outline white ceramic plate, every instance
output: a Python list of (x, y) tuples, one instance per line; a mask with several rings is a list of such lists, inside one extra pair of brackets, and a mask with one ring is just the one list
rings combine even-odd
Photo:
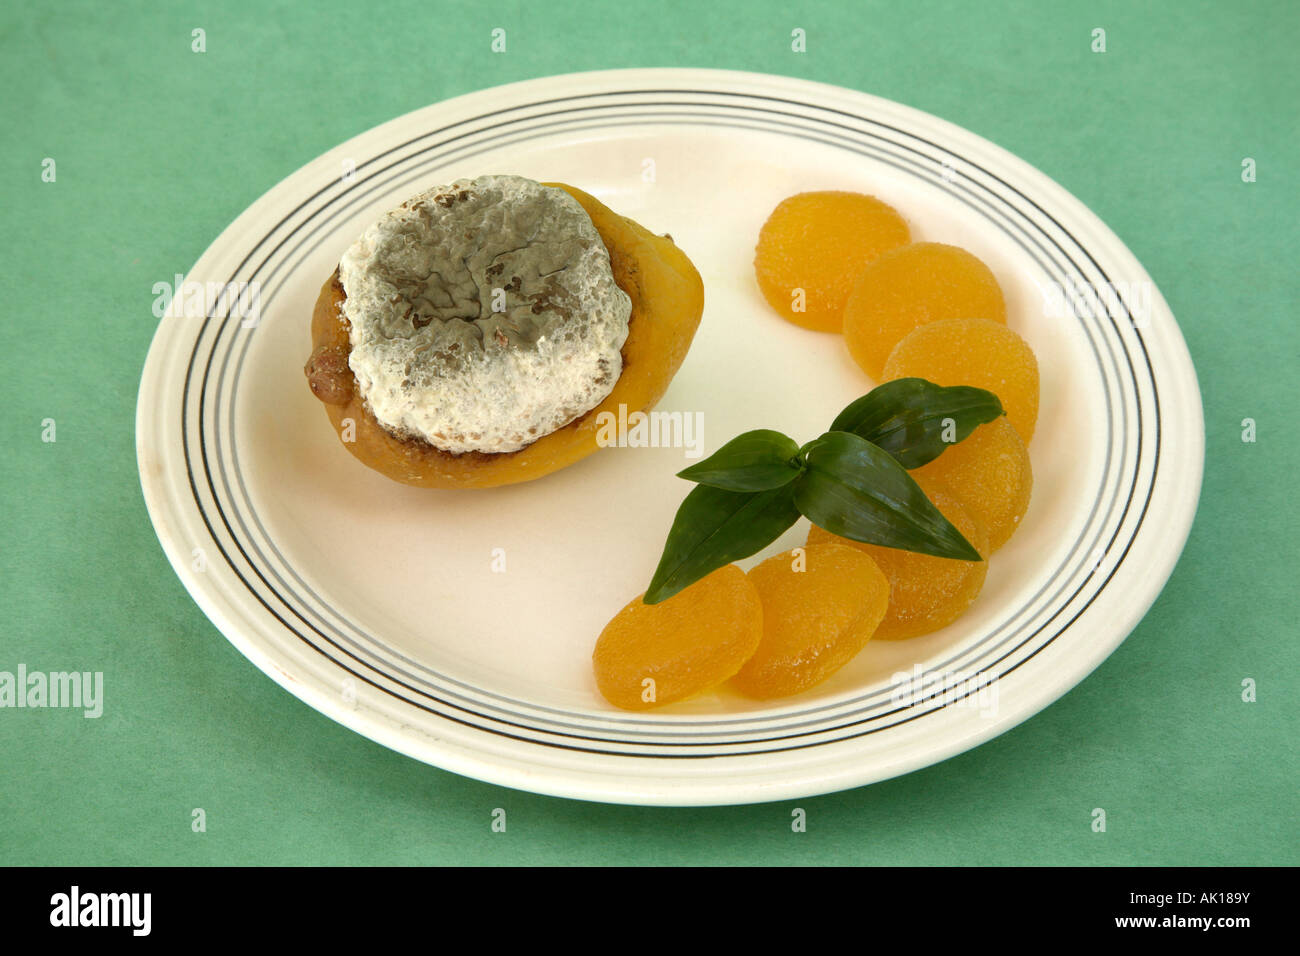
[[(603, 801), (668, 804), (744, 803), (802, 796), (874, 782), (939, 761), (1001, 733), (1058, 698), (1108, 656), (1143, 616), (1173, 569), (1197, 507), (1204, 426), (1195, 374), (1175, 320), (1139, 263), (1095, 215), (1041, 173), (979, 137), (916, 110), (845, 89), (781, 77), (708, 70), (626, 70), (561, 76), (490, 89), (418, 110), (359, 136), (295, 172), (245, 211), (198, 260), (186, 281), (252, 290), (241, 303), (207, 300), (188, 284), (159, 325), (140, 384), (136, 439), (143, 492), (160, 541), (187, 590), (224, 635), (271, 678), (321, 712), (388, 747), (455, 772), (522, 789)], [(907, 216), (916, 239), (958, 243), (988, 262), (1007, 292), (1009, 321), (1036, 349), (1042, 372), (1041, 414), (1032, 448), (1036, 493), (1019, 532), (993, 559), (982, 596), (954, 626), (920, 640), (876, 643), (816, 691), (776, 703), (755, 703), (726, 690), (652, 713), (615, 711), (595, 693), (589, 653), (603, 624), (647, 584), (686, 484), (673, 473), (745, 429), (771, 426), (806, 441), (871, 384), (848, 358), (840, 337), (797, 329), (769, 311), (753, 282), (752, 252), (761, 221), (784, 196), (819, 187), (878, 194)], [(491, 490), (443, 493), (403, 487), (365, 468), (343, 450), (303, 377), (312, 303), (343, 251), (378, 215), (425, 187), (492, 171), (572, 183), (676, 242), (695, 261), (706, 283), (706, 313), (691, 352), (660, 407), (704, 422), (697, 448), (612, 448), (538, 482)], [(754, 560), (802, 542), (804, 521)]]

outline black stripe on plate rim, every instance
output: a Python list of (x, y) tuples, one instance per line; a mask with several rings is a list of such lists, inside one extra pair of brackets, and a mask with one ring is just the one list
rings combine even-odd
[[(998, 181), (1003, 183), (1003, 185), (1007, 185), (1012, 191), (1020, 195), (1024, 198), (1028, 199), (1028, 197), (1023, 197), (1023, 194), (1011, 187), (998, 177), (988, 174), (987, 170), (984, 170), (963, 157), (960, 157), (953, 153), (949, 150), (943, 150), (942, 147), (935, 147), (955, 158), (960, 159), (969, 166), (976, 168), (980, 168), (985, 174)], [(1061, 229), (1062, 233), (1069, 237), (1084, 253), (1091, 262), (1092, 260), (1094, 266), (1101, 275), (1105, 276), (1104, 270), (1101, 270), (1089, 252), (1080, 245), (1076, 239), (1065, 230), (1057, 223), (1050, 216), (1046, 216), (1046, 218), (1054, 222), (1058, 229)], [(255, 246), (252, 252), (245, 258), (244, 262), (240, 265), (239, 269), (242, 269), (243, 267), (248, 261), (260, 246), (265, 242), (265, 238)], [(1110, 573), (1107, 577), (1108, 582), (1123, 561), (1123, 556), (1127, 554), (1128, 550), (1127, 546), (1124, 551), (1124, 555), (1121, 555), (1120, 561)], [(197, 489), (194, 485), (193, 478), (191, 472), (191, 482), (192, 490), (195, 494), (195, 499), (201, 510), (202, 508), (202, 503), (199, 498), (197, 494)], [(520, 109), (528, 108), (529, 105), (539, 105), (537, 104), (523, 104), (518, 107), (513, 107), (509, 110), (497, 111), (498, 113), (503, 112), (507, 112)], [(267, 605), (267, 610), (271, 612), (281, 623), (287, 625), (283, 618), (271, 608)], [(249, 582), (240, 575), (237, 569), (231, 563), (231, 567), (239, 577), (243, 580), (246, 587), (249, 587)], [(855, 118), (874, 125), (882, 125), (884, 124), (879, 124), (874, 121), (860, 117), (855, 117)], [(815, 109), (820, 110), (825, 108), (820, 107), (816, 107), (811, 104), (798, 104), (803, 106), (808, 109)], [(604, 94), (607, 95), (621, 95), (628, 92), (639, 93), (643, 91), (620, 91), (616, 93)], [(282, 219), (280, 224), (275, 227), (277, 229), (287, 221), (293, 214), (292, 213)], [(188, 397), (188, 385), (190, 378), (189, 372), (187, 372), (186, 381), (187, 379), (187, 385), (185, 399), (187, 403)], [(408, 143), (418, 141), (418, 139), (424, 138), (431, 134), (426, 133), (421, 136), (408, 141)], [(219, 509), (220, 506), (215, 494), (215, 488), (212, 488), (214, 503), (216, 503)], [(1141, 408), (1141, 400), (1140, 396), (1136, 400), (1136, 404), (1140, 414)], [(261, 597), (254, 592), (250, 586), (250, 592), (255, 594), (253, 595), (266, 606), (264, 601), (262, 601)], [(481, 115), (480, 117), (476, 117), (470, 120), (462, 121), (456, 125), (462, 125), (466, 122), (471, 122), (475, 119), (482, 119)], [(392, 152), (397, 149), (402, 148), (399, 146), (389, 150), (384, 153), (378, 155), (382, 156)], [(346, 670), (351, 671), (346, 666), (335, 660), (334, 663)], [(1035, 203), (1031, 200), (1028, 200), (1032, 206), (1033, 206), (1041, 212), (1042, 212), (1041, 208)], [(224, 548), (220, 548), (229, 563), (230, 557), (225, 551)], [(205, 523), (208, 523), (209, 530), (212, 531), (211, 523), (207, 522), (207, 517), (205, 513), (204, 516)], [(362, 679), (369, 683), (374, 683), (363, 676), (358, 674), (357, 676)], [(326, 187), (316, 193), (317, 196), (329, 189), (330, 187)], [(309, 200), (303, 202), (298, 206), (298, 210), (304, 207)], [(373, 162), (380, 157), (376, 157), (365, 164), (362, 165), (368, 165)], [(1140, 331), (1135, 330), (1135, 331), (1140, 342), (1141, 340)], [(200, 442), (202, 443), (203, 440), (202, 435), (202, 429), (200, 426)], [(1154, 375), (1152, 375), (1152, 383), (1153, 389), (1155, 388)], [(912, 134), (904, 134), (916, 139), (921, 139), (918, 137), (916, 137)], [(1120, 528), (1122, 528), (1124, 518), (1121, 516)], [(1146, 343), (1142, 343), (1143, 352), (1146, 353), (1145, 344)], [(449, 715), (441, 714), (451, 719), (457, 719)], [(1147, 361), (1148, 369), (1150, 369), (1149, 355)], [(300, 639), (307, 640), (303, 635), (299, 634)], [(197, 352), (198, 343), (196, 340), (195, 355)], [(575, 99), (580, 98), (589, 98), (587, 95), (582, 97), (574, 97)], [(186, 446), (187, 454), (188, 456), (188, 441), (186, 441)], [(795, 103), (798, 101), (791, 101), (787, 100), (784, 102)], [(1125, 310), (1127, 314), (1126, 304), (1121, 302), (1120, 305), (1125, 305)], [(202, 338), (202, 330), (199, 336), (199, 340), (203, 339)], [(1132, 363), (1131, 358), (1129, 360), (1130, 368), (1132, 367)], [(1024, 660), (1015, 665), (1015, 667), (1018, 667), (1020, 663), (1024, 663)], [(809, 118), (805, 116), (799, 118), (807, 120)], [(1111, 547), (1113, 547), (1114, 537), (1112, 537)], [(1158, 410), (1158, 396), (1156, 396), (1157, 408)], [(689, 91), (673, 91), (676, 92), (680, 92), (684, 93)], [(294, 629), (290, 628), (294, 633), (298, 633)], [(407, 703), (411, 703), (414, 704), (414, 702), (407, 700)], [(1148, 493), (1148, 504), (1150, 497), (1150, 493)], [(538, 741), (534, 741), (537, 742), (549, 743), (550, 742)], [(313, 647), (320, 651), (313, 643)], [(1130, 491), (1130, 502), (1131, 500), (1132, 494)], [(1143, 517), (1145, 514), (1145, 506), (1143, 512)], [(1114, 318), (1112, 315), (1112, 323), (1114, 322)], [(1050, 644), (1052, 642), (1050, 640), (1046, 643)], [(385, 688), (385, 692), (391, 693), (391, 691), (387, 691)], [(1139, 519), (1139, 524), (1138, 526), (1139, 528), (1141, 523)], [(252, 566), (252, 562), (250, 560), (249, 564)], [(1010, 673), (1010, 670), (1003, 673)], [(245, 553), (245, 558), (247, 561), (247, 556)], [(478, 726), (476, 725), (470, 724), (470, 726)], [(683, 104), (686, 105), (695, 105), (693, 104)], [(336, 185), (333, 183), (331, 183), (331, 186)], [(1139, 446), (1139, 455), (1140, 453), (1140, 444)], [(1037, 650), (1033, 653), (1035, 654), (1038, 652)], [(429, 711), (437, 713), (438, 712), (437, 711)], [(1047, 646), (1047, 644), (1044, 644), (1043, 647)], [(192, 353), (192, 361), (194, 356)], [(214, 534), (214, 542), (216, 536)], [(1038, 650), (1042, 650), (1041, 646)], [(1014, 667), (1010, 669), (1014, 671)], [(934, 143), (929, 145), (934, 146)], [(1020, 212), (1020, 209), (1015, 211)], [(1056, 244), (1054, 240), (1053, 239), (1053, 243)], [(191, 372), (192, 370), (192, 363), (191, 365)], [(1154, 479), (1154, 472), (1153, 474), (1153, 481)], [(416, 704), (417, 707), (421, 705)], [(915, 719), (914, 717), (908, 719)], [(837, 112), (843, 112), (841, 111), (834, 111)], [(275, 231), (273, 228), (272, 233)], [(1051, 639), (1054, 640), (1055, 636)], [(421, 708), (424, 709), (430, 709), (428, 708)], [(209, 369), (210, 367), (210, 361), (209, 363)], [(1135, 377), (1134, 379), (1135, 383), (1136, 383)], [(1127, 505), (1126, 507), (1126, 513), (1127, 511)], [(1131, 539), (1130, 541), (1130, 547), (1131, 545)], [(218, 544), (219, 548), (220, 546), (219, 542)], [(485, 727), (480, 729), (486, 729)], [(487, 115), (492, 115), (490, 114), (484, 114)], [(498, 731), (492, 731), (495, 732), (500, 732)], [(376, 684), (375, 686), (380, 686)], [(238, 272), (238, 269), (235, 271)], [(890, 127), (891, 129), (894, 127)], [(1003, 197), (999, 197), (1000, 199)], [(1157, 447), (1158, 450), (1158, 444)], [(233, 537), (233, 531), (232, 534)], [(287, 607), (287, 601), (286, 604)], [(1076, 616), (1077, 619), (1077, 613)]]
[[(968, 654), (976, 650), (983, 650), (979, 658), (969, 662), (964, 662), (963, 666), (973, 666), (976, 662), (1015, 638), (1013, 634), (994, 644), (989, 644), (990, 640), (1003, 630), (1007, 630), (1014, 621), (1015, 617), (1030, 617), (1042, 612), (1035, 609), (1032, 614), (1029, 612), (1038, 599), (1062, 573), (1070, 562), (1068, 558), (1047, 583), (1041, 587), (1039, 592), (1022, 607), (1013, 618), (1006, 622), (1001, 630), (990, 633), (975, 645), (965, 646), (959, 654)], [(328, 607), (328, 603), (319, 595), (314, 592), (301, 578), (275, 546), (274, 542), (261, 523), (255, 510), (252, 506), (243, 478), (233, 440), (231, 446), (231, 457), (234, 463), (236, 475), (240, 490), (243, 495), (245, 506), (241, 511), (247, 511), (257, 525), (260, 533), (285, 569), (296, 579), (301, 587), (311, 594), (318, 604)], [(826, 705), (816, 708), (809, 708), (791, 715), (782, 715), (781, 721), (776, 721), (771, 718), (757, 720), (750, 718), (756, 722), (762, 722), (764, 726), (764, 732), (770, 732), (778, 723), (782, 728), (801, 725), (793, 721), (799, 721), (806, 724), (811, 722), (803, 719), (820, 710), (837, 710), (841, 711), (848, 707), (859, 705), (865, 701), (888, 693), (889, 687), (879, 691), (873, 692), (848, 702), (841, 701), (833, 705)], [(236, 346), (233, 340), (223, 356), (221, 368), (217, 374), (219, 379), (217, 406), (221, 406), (224, 400), (222, 397), (229, 391), (237, 392), (238, 388), (239, 369), (242, 369), (242, 364), (252, 340), (252, 336), (245, 336), (243, 340), (243, 347), (240, 353), (240, 358), (236, 365), (235, 379), (227, 384), (226, 380), (230, 355)], [(220, 431), (216, 433), (217, 450), (216, 457), (221, 469), (223, 484), (226, 489), (226, 496), (235, 506), (234, 510), (236, 519), (247, 537), (252, 537), (242, 519), (239, 504), (231, 492), (230, 483), (226, 473), (226, 459), (221, 453)], [(403, 177), (408, 180), (418, 179), (425, 175), (423, 171), (424, 167), (416, 171), (404, 171), (400, 177), (396, 175), (392, 176), (380, 183), (373, 185), (360, 196), (355, 198), (346, 205), (350, 206), (355, 205), (361, 202), (365, 195), (372, 193), (396, 179)], [(324, 230), (327, 225), (341, 214), (340, 210), (334, 213), (325, 223), (319, 224), (301, 240), (289, 254), (288, 258), (297, 258), (299, 262), (302, 257), (314, 250), (314, 246), (305, 253), (298, 252), (311, 237)], [(389, 668), (387, 670), (376, 667), (372, 668), (398, 683), (402, 686), (411, 687), (408, 683), (392, 676), (392, 670), (401, 671), (401, 666), (394, 667), (393, 662), (384, 660), (382, 655), (374, 650), (368, 651)], [(488, 693), (437, 673), (416, 662), (401, 658), (412, 666), (425, 670), (434, 677), (453, 683), (472, 691), (479, 690), (480, 693)], [(271, 291), (262, 304), (267, 306), (274, 298), (278, 289), (274, 288), (274, 278), (286, 264), (283, 260), (273, 268), (264, 284), (271, 286)], [(378, 645), (378, 641), (373, 636), (363, 632), (358, 625), (339, 616), (345, 626), (352, 628), (359, 635), (362, 640), (368, 641), (373, 645)], [(320, 618), (323, 626), (330, 627), (340, 639), (350, 644), (352, 643), (339, 629), (339, 625), (326, 622), (320, 611), (313, 608), (312, 612)], [(1038, 264), (1045, 274), (1050, 274), (1050, 270), (1044, 266), (1039, 256), (1027, 248), (1024, 243), (1017, 237), (1008, 233)], [(563, 713), (552, 708), (547, 708), (536, 705), (531, 705), (494, 695), (508, 703), (514, 703), (522, 707), (529, 707), (539, 710)], [(228, 428), (233, 434), (235, 427), (233, 400), (225, 404), (228, 411)], [(774, 128), (770, 126), (755, 127), (747, 124), (740, 124), (741, 128), (750, 129), (757, 129), (764, 132), (789, 132), (782, 128)], [(880, 161), (893, 165), (911, 175), (927, 178), (919, 173), (909, 170), (890, 160), (877, 157)], [(732, 722), (717, 722), (725, 725), (734, 736), (735, 730), (735, 724), (741, 722), (739, 720)], [(253, 545), (264, 565), (270, 565), (260, 547)], [(660, 732), (664, 722), (653, 722), (641, 721), (655, 728), (654, 732)], [(1108, 473), (1109, 456), (1111, 447), (1108, 439), (1106, 448), (1107, 464), (1103, 466), (1103, 473)], [(410, 154), (402, 160), (387, 167), (404, 163), (421, 154)], [(495, 150), (500, 148), (502, 141), (498, 140), (493, 140), (488, 147)], [(705, 725), (714, 722), (710, 721), (696, 721), (688, 725), (693, 727)], [(1100, 366), (1102, 361), (1097, 353), (1095, 342), (1090, 340), (1090, 344), (1098, 360)], [(934, 666), (938, 668), (947, 668), (952, 666), (954, 660)], [(437, 162), (444, 163), (450, 160), (446, 155), (437, 157)], [(1093, 519), (1099, 517), (1096, 513), (1096, 507), (1094, 503), (1093, 516), (1085, 526), (1085, 534), (1087, 524), (1091, 524)], [(305, 606), (310, 606), (310, 602), (298, 594), (299, 601)], [(422, 679), (414, 675), (403, 674), (409, 680), (417, 681)], [(619, 114), (618, 120), (626, 122), (629, 114)], [(1082, 541), (1084, 535), (1081, 534), (1072, 551), (1078, 551), (1078, 542)], [(280, 575), (272, 570), (271, 572), (283, 585), (284, 582)], [(846, 148), (841, 144), (819, 139), (819, 141)], [(1103, 381), (1107, 386), (1114, 383), (1103, 375)], [(1108, 507), (1107, 520), (1114, 509), (1112, 500), (1112, 505)], [(355, 187), (344, 195), (350, 196), (358, 191)], [(519, 141), (522, 137), (504, 141), (510, 144)], [(599, 124), (602, 128), (607, 128), (611, 124), (607, 121)], [(428, 696), (426, 692), (412, 687), (418, 693)], [(294, 609), (295, 613), (302, 619), (302, 611)], [(1120, 470), (1123, 471), (1123, 453), (1121, 454)], [(575, 128), (571, 125), (565, 127), (566, 131), (571, 131)], [(1058, 588), (1057, 594), (1052, 597), (1059, 596), (1064, 587)], [(369, 184), (374, 178), (374, 174), (365, 181)], [(456, 158), (461, 159), (465, 158), (464, 151)], [(326, 207), (322, 207), (313, 217), (324, 211)], [(644, 114), (648, 116), (661, 116), (665, 114)], [(1108, 392), (1106, 396), (1109, 405), (1111, 396)], [(429, 165), (434, 161), (426, 160), (425, 167)], [(674, 723), (674, 728), (679, 728), (683, 725)], [(939, 185), (934, 179), (930, 178), (932, 184)], [(710, 123), (711, 126), (722, 125), (717, 123)], [(989, 205), (981, 201), (981, 205)], [(839, 713), (838, 717), (846, 716)], [(969, 205), (969, 200), (963, 199)], [(1035, 243), (1041, 249), (1041, 244)], [(283, 602), (283, 597), (277, 593)], [(297, 231), (291, 235), (298, 235)], [(1106, 524), (1104, 518), (1101, 523)], [(581, 128), (590, 128), (588, 125)], [(675, 116), (679, 114), (666, 114)], [(1101, 489), (1104, 493), (1105, 486)], [(1073, 573), (1077, 573), (1076, 567)], [(986, 218), (989, 213), (985, 212)], [(1007, 227), (1003, 226), (1004, 232)], [(471, 151), (469, 155), (475, 154)], [(263, 264), (270, 260), (268, 258)], [(286, 600), (285, 605), (289, 606)], [(366, 662), (368, 666), (373, 666)]]
[[(277, 266), (277, 270), (278, 272), (278, 268)], [(500, 145), (498, 144), (497, 144), (498, 146)], [(496, 146), (493, 147), (496, 148)]]

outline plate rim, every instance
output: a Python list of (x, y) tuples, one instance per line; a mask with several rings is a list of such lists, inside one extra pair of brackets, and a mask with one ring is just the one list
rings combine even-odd
[[(945, 746), (932, 746), (867, 770), (808, 774), (784, 785), (766, 786), (762, 782), (668, 781), (662, 787), (628, 786), (628, 775), (585, 772), (571, 767), (558, 771), (550, 760), (529, 767), (516, 753), (505, 766), (472, 747), (469, 753), (450, 740), (439, 739), (431, 749), (375, 711), (340, 707), (338, 697), (286, 671), (225, 606), (196, 579), (163, 511), (168, 492), (151, 469), (158, 456), (148, 442), (150, 387), (160, 385), (160, 359), (178, 323), (159, 322), (142, 372), (136, 415), (137, 455), (142, 490), (156, 532), (171, 565), (194, 600), (228, 640), (262, 671), (316, 710), (391, 749), (465, 775), (516, 788), (582, 799), (646, 804), (736, 804), (811, 795), (874, 782), (941, 761), (1011, 729), (1067, 692), (1091, 672), (1123, 642), (1158, 596), (1180, 556), (1197, 509), (1205, 454), (1203, 412), (1193, 363), (1176, 321), (1145, 269), (1119, 237), (1073, 195), (1024, 160), (966, 129), (914, 108), (849, 88), (786, 76), (727, 70), (682, 68), (635, 68), (581, 72), (526, 80), (480, 90), (413, 110), (354, 136), (289, 174), (246, 208), (202, 253), (187, 277), (262, 214), (282, 190), (361, 142), (410, 125), (415, 118), (481, 109), (493, 103), (523, 102), (541, 93), (579, 95), (617, 84), (655, 90), (674, 85), (715, 91), (764, 89), (805, 95), (813, 104), (855, 102), (865, 117), (898, 116), (938, 137), (946, 149), (957, 143), (963, 156), (975, 154), (1018, 183), (1030, 183), (1034, 197), (1049, 199), (1058, 216), (1068, 218), (1084, 249), (1101, 247), (1127, 265), (1126, 274), (1149, 281), (1165, 318), (1165, 373), (1180, 372), (1194, 399), (1195, 427), (1186, 435), (1193, 472), (1183, 474), (1182, 509), (1160, 531), (1178, 546), (1161, 549), (1162, 565), (1144, 568), (1146, 579), (1159, 582), (1128, 603), (1128, 620), (1114, 628), (1117, 638), (1094, 645), (1065, 681), (1037, 685), (1038, 695), (1021, 694), (1013, 716), (996, 719), (981, 731), (956, 736)], [(854, 745), (849, 741), (825, 745), (824, 753)], [(1130, 544), (1155, 531), (1139, 527)], [(608, 758), (624, 768), (637, 758)], [(738, 762), (739, 756), (715, 758)]]

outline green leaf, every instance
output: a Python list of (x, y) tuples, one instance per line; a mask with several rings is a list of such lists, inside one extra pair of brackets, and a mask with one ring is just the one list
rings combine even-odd
[(793, 502), (793, 483), (775, 489), (759, 492), (736, 492), (699, 484), (688, 494), (677, 512), (658, 566), (643, 600), (647, 604), (658, 603), (721, 567), (753, 554), (773, 541), (798, 520), (799, 512)]
[(893, 456), (856, 434), (832, 430), (805, 446), (806, 470), (793, 484), (795, 506), (809, 519), (829, 532), (854, 540), (948, 558), (982, 561), (977, 551), (928, 499), (923, 491)]
[(969, 386), (940, 386), (919, 378), (904, 378), (885, 383), (847, 406), (831, 425), (831, 431), (852, 433), (890, 453), (904, 468), (913, 469), (934, 460), (950, 445), (964, 440), (976, 427), (1005, 414), (1000, 401), (992, 392)]
[(760, 429), (744, 433), (728, 442), (706, 459), (679, 472), (679, 477), (724, 490), (753, 492), (771, 490), (787, 484), (800, 474), (801, 465), (797, 460), (799, 446), (794, 440), (778, 431)]

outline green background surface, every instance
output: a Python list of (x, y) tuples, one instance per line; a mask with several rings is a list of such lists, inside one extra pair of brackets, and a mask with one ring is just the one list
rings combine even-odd
[[(98, 721), (67, 710), (0, 710), (0, 862), (53, 864), (242, 863), (756, 863), (1295, 864), (1297, 860), (1296, 420), (1297, 186), (1300, 19), (1295, 3), (843, 3), (403, 3), (367, 8), (338, 0), (313, 4), (8, 4), (0, 16), (6, 269), (0, 361), (3, 504), (0, 670), (103, 670), (107, 711)], [(304, 162), (372, 126), (429, 103), (500, 83), (579, 70), (631, 66), (710, 66), (784, 74), (844, 85), (926, 110), (991, 139), (1054, 177), (1110, 225), (1149, 269), (1179, 320), (1197, 367), (1205, 404), (1207, 458), (1201, 507), (1182, 561), (1145, 621), (1089, 679), (1035, 718), (980, 748), (908, 776), (848, 792), (777, 804), (705, 809), (634, 808), (586, 804), (507, 790), (434, 769), (375, 745), (308, 708), (258, 672), (208, 623), (167, 564), (143, 506), (134, 457), (134, 400), (154, 326), (151, 285), (186, 270), (234, 216)], [(508, 53), (489, 52), (492, 28), (508, 30)], [(808, 811), (807, 833), (791, 833), (791, 807)], [(792, 28), (807, 30), (807, 53), (790, 52)], [(1107, 809), (1107, 833), (1091, 832), (1092, 808)], [(207, 833), (191, 832), (191, 808), (206, 809)], [(192, 28), (206, 29), (207, 53), (191, 53)], [(57, 159), (57, 182), (41, 182), (42, 158)], [(1093, 27), (1107, 30), (1107, 53), (1091, 52)], [(42, 419), (57, 420), (57, 443), (41, 442)], [(1242, 679), (1257, 680), (1258, 702), (1241, 701)], [(1242, 182), (1242, 158), (1257, 160), (1258, 181)], [(496, 807), (508, 811), (507, 833), (489, 829)], [(1241, 421), (1256, 419), (1259, 440), (1243, 443)]]

